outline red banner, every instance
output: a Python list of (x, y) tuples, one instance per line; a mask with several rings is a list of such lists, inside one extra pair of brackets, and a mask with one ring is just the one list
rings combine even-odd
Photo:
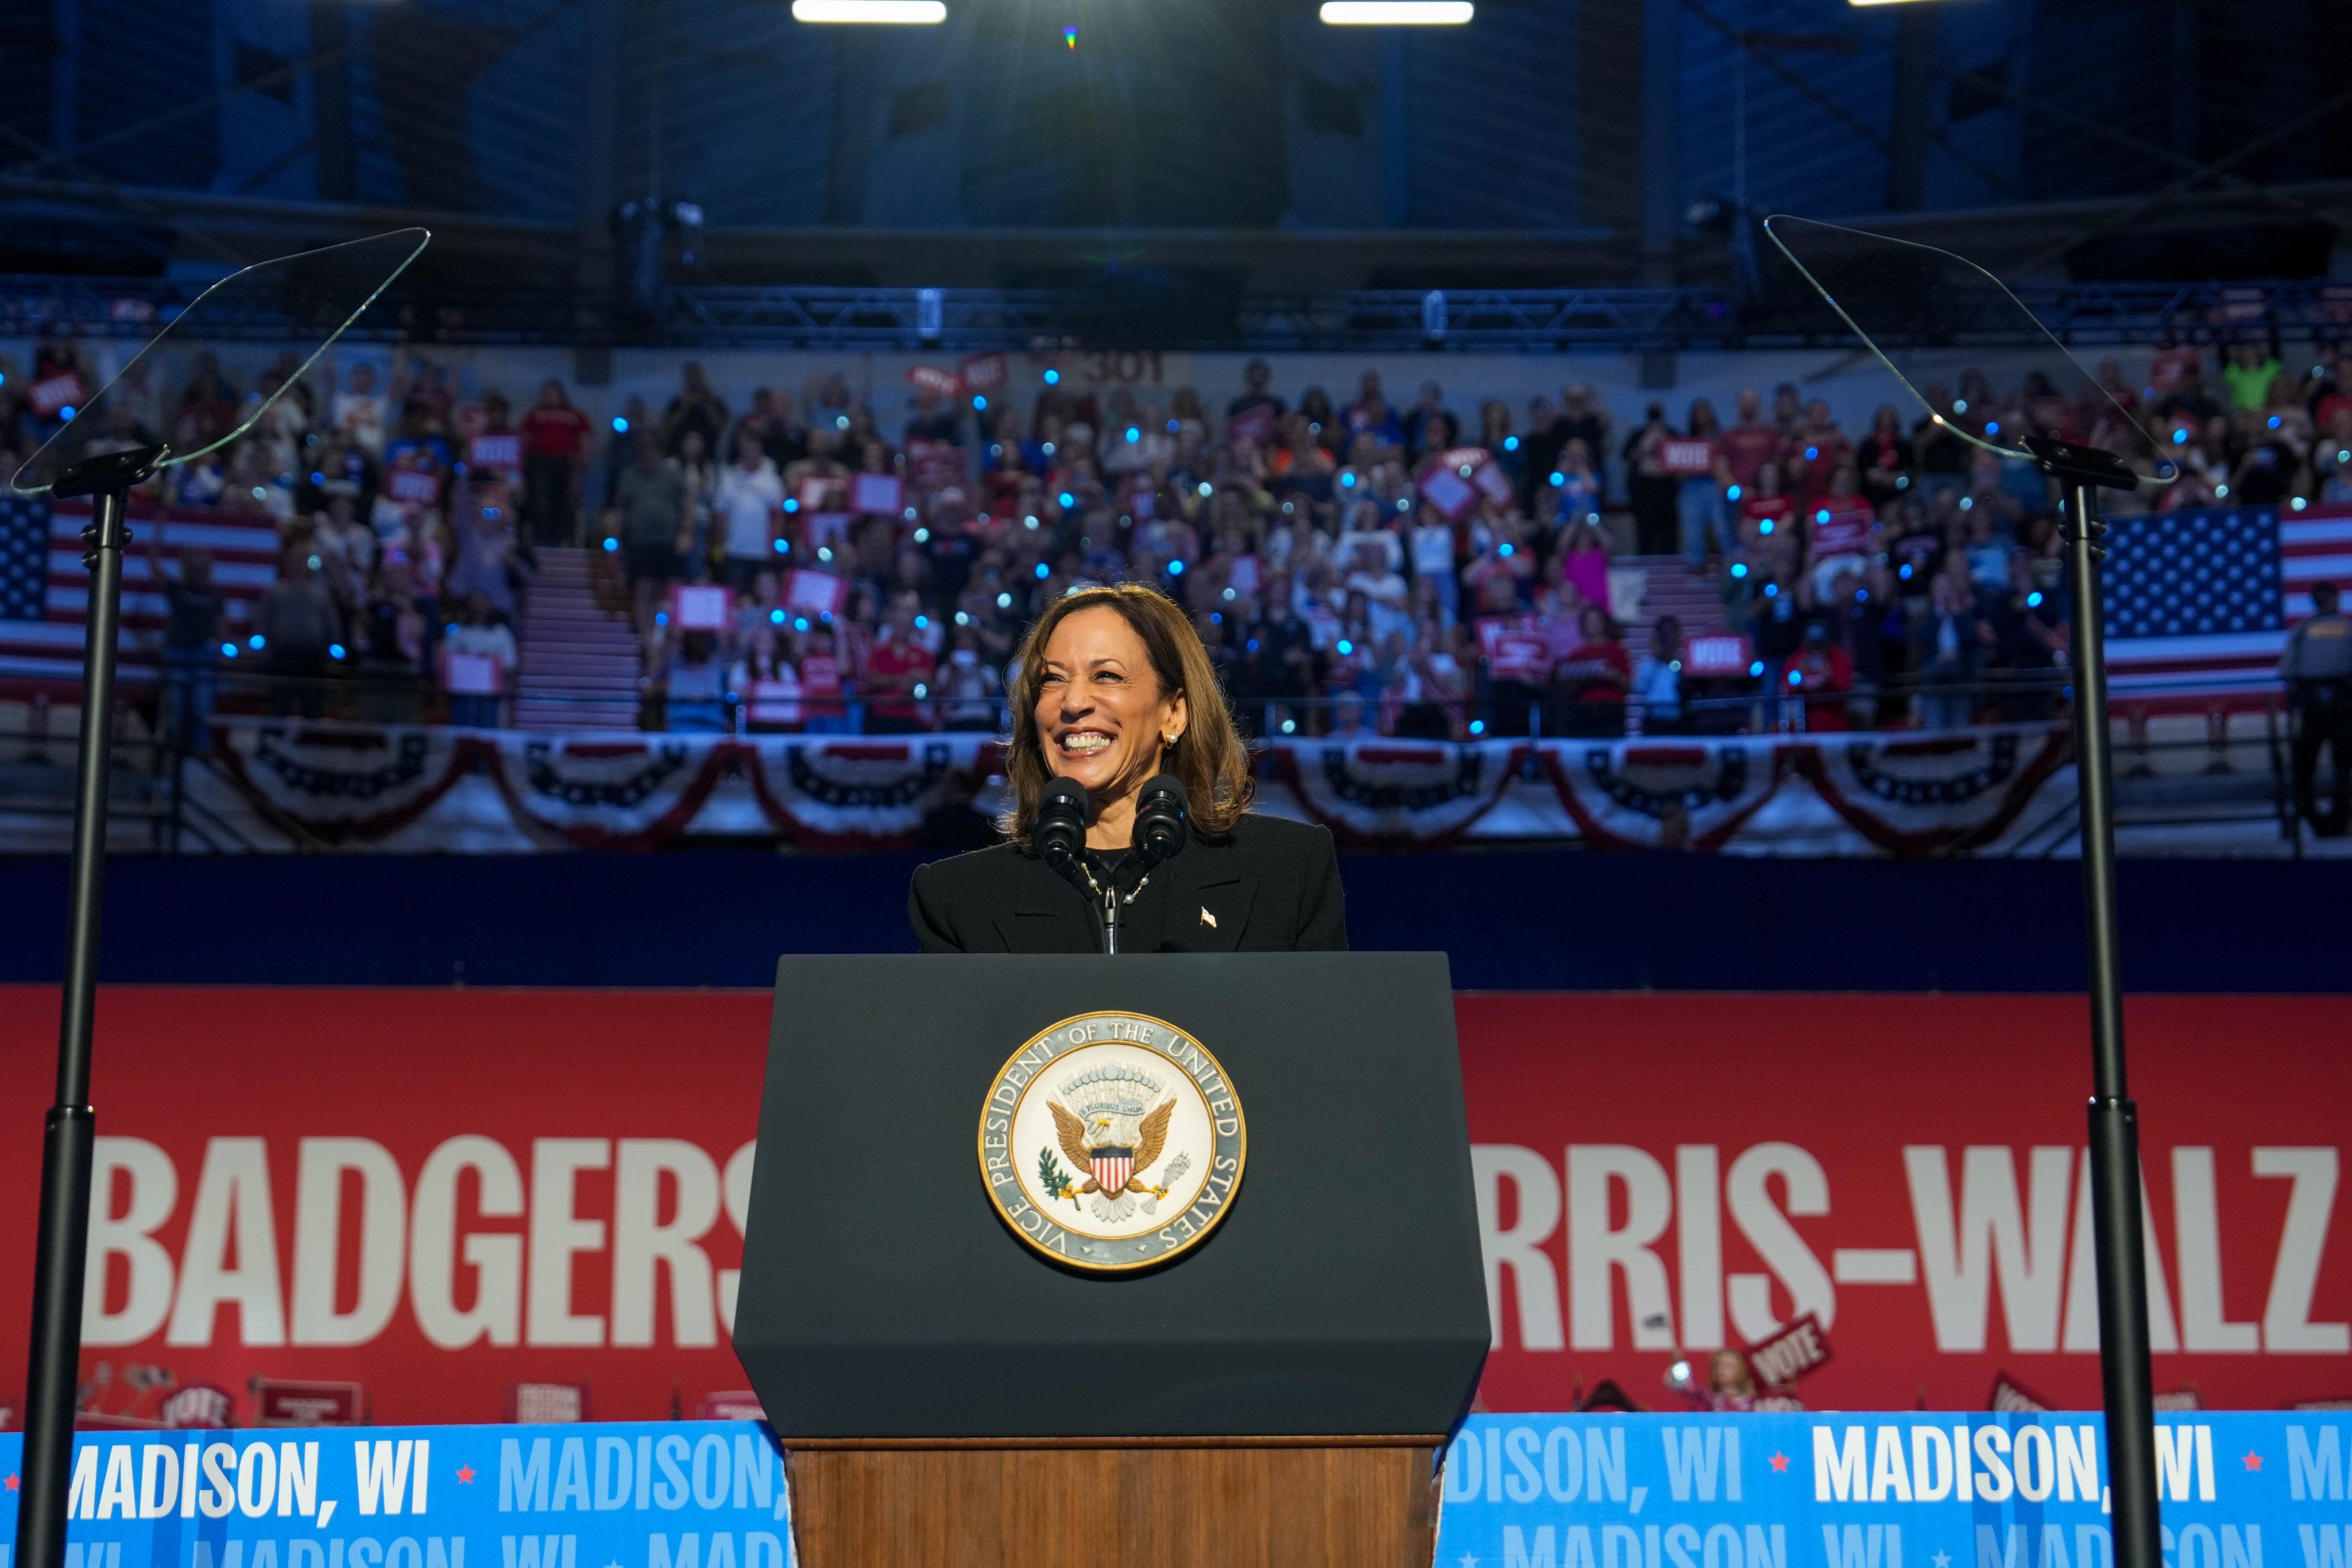
[[(149, 1366), (229, 1392), (237, 1425), (255, 1420), (255, 1380), (363, 1384), (377, 1422), (492, 1421), (518, 1382), (586, 1385), (600, 1418), (653, 1418), (743, 1385), (727, 1344), (771, 1002), (762, 994), (115, 988), (100, 1003), (96, 1095), (101, 1139), (85, 1370), (109, 1362), (119, 1390)], [(2089, 1074), (2082, 1001), (2069, 997), (1464, 996), (1457, 1010), (1498, 1344), (1483, 1394), (1493, 1409), (1560, 1409), (1604, 1378), (1662, 1407), (1672, 1353), (1760, 1343), (1807, 1317), (1837, 1351), (1801, 1382), (1814, 1406), (1979, 1408), (2000, 1375), (2073, 1407), (2098, 1402), (2082, 1111)], [(2205, 1406), (2266, 1406), (2346, 1394), (2352, 1271), (2336, 1187), (2343, 1129), (2352, 1125), (2352, 998), (2160, 998), (2136, 1000), (2128, 1018), (2148, 1180), (2152, 1313), (2159, 1387), (2194, 1387)], [(0, 1345), (22, 1346), (41, 1114), (55, 1043), (55, 992), (0, 987), (0, 1070), (11, 1086), (0, 1179), (13, 1246), (0, 1253)]]

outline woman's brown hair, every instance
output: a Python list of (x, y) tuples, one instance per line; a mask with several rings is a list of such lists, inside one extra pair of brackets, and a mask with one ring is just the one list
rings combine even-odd
[(1041, 791), (1051, 775), (1034, 716), (1044, 679), (1044, 654), (1055, 628), (1066, 617), (1104, 607), (1118, 613), (1142, 643), (1162, 695), (1181, 692), (1186, 701), (1186, 728), (1175, 744), (1162, 750), (1162, 769), (1175, 774), (1185, 786), (1192, 825), (1213, 838), (1229, 832), (1249, 804), (1253, 791), (1245, 749), (1204, 647), (1182, 609), (1159, 591), (1138, 583), (1078, 588), (1052, 602), (1032, 625), (1017, 654), (1018, 678), (1010, 697), (1011, 725), (1005, 746), (1005, 772), (1013, 798), (1000, 825), (1025, 848)]

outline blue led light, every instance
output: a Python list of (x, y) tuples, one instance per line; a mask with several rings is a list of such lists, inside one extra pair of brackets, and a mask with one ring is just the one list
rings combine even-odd
[(1185, 564), (1181, 559), (1171, 560), (1169, 564), (1168, 570), (1171, 576), (1181, 576), (1185, 570)]
[[(667, 611), (660, 611), (656, 612), (655, 621), (657, 625), (667, 625), (669, 619)], [(455, 632), (454, 624), (450, 629)]]
[(1798, 670), (1792, 669), (1788, 672), (1788, 682), (1792, 686), (1801, 686), (1803, 680), (1802, 673)]
[(1140, 436), (1139, 427), (1129, 426), (1126, 432), (1126, 439), (1129, 444), (1136, 444), (1139, 442)]
[(607, 553), (614, 553), (618, 551), (620, 548), (620, 542), (617, 538), (608, 537), (603, 540), (603, 549)]
[(2279, 415), (2273, 414), (2269, 417), (2267, 423), (2269, 429), (2275, 430), (2280, 428), (2282, 421)]
[(2000, 423), (1996, 421), (1988, 421), (1985, 433), (1989, 435), (1997, 435), (2000, 432)]
[(1222, 612), (1212, 612), (1211, 620), (1213, 624), (1222, 625), (1223, 622)]
[(615, 415), (610, 421), (612, 430), (617, 434), (626, 434), (631, 427), (628, 421), (625, 417)]
[(976, 395), (971, 399), (973, 408), (977, 411), (985, 411), (988, 406), (988, 401), (984, 395)]
[(1773, 519), (1763, 519), (1759, 526), (1759, 530), (1761, 534), (1769, 536), (1775, 531), (1776, 524)]
[(1767, 598), (1777, 597), (1780, 590), (1778, 584), (1774, 582), (1766, 582), (1764, 589), (1764, 593)]
[(1549, 482), (1553, 486), (1563, 486), (1567, 481), (1564, 472), (1555, 470), (1551, 475)]
[(1758, 660), (1751, 662), (1748, 672), (1751, 677), (1762, 676), (1765, 667), (1762, 661)]
[(797, 513), (801, 508), (801, 505), (798, 499), (794, 497), (787, 497), (782, 504), (782, 510), (788, 513)]
[(1486, 727), (1484, 720), (1473, 720), (1468, 727), (1471, 736), (1478, 736), (1483, 735)]
[(1170, 419), (1166, 423), (1166, 428), (1169, 434), (1174, 434), (1179, 433), (1181, 429), (1181, 421), (1174, 419)]
[(1352, 641), (1343, 638), (1339, 640), (1336, 645), (1337, 652), (1343, 656), (1351, 655), (1354, 650)]
[(1910, 579), (1914, 573), (1914, 565), (1906, 562), (1900, 569), (1898, 576), (1905, 580)]
[(1057, 498), (1060, 506), (1066, 509), (1075, 507), (1076, 498), (1072, 493), (1066, 491), (1060, 493)]
[(251, 635), (247, 640), (248, 646), (255, 651), (260, 651), (266, 647), (266, 638), (261, 634), (257, 632)]
[(1057, 385), (1061, 378), (1057, 370), (1048, 369), (1044, 373), (1043, 378), (1046, 385)]
[(805, 616), (794, 618), (793, 622), (793, 628), (796, 632), (806, 632), (809, 629), (809, 622)]
[(786, 619), (785, 612), (779, 607), (770, 612), (770, 620), (772, 624), (780, 625), (783, 624)]
[(1817, 510), (1815, 521), (1825, 524), (1830, 520), (1831, 513), (1826, 507)]
[(73, 404), (63, 405), (59, 410), (61, 421), (69, 422), (76, 416), (77, 409)]
[(234, 659), (238, 656), (239, 651), (236, 645), (232, 642), (226, 642), (221, 644), (221, 651), (224, 657)]
[(1000, 592), (995, 601), (997, 607), (1002, 610), (1010, 609), (1013, 602), (1012, 595), (1008, 592)]
[(1035, 566), (1034, 574), (1037, 579), (1043, 580), (1050, 575), (1050, 570), (1047, 564), (1041, 561)]
[(773, 541), (773, 550), (779, 554), (789, 554), (790, 547), (789, 540), (779, 538)]
[(1819, 446), (1807, 446), (1805, 455), (1809, 462), (1817, 460), (1819, 456)]
[(2027, 605), (2031, 608), (2038, 608), (2043, 601), (2043, 595), (2038, 591), (2029, 593), (2026, 600)]
[(1730, 574), (1735, 580), (1745, 579), (1748, 574), (1748, 570), (1745, 562), (1734, 562), (1730, 568)]
[(325, 480), (323, 473), (315, 470), (310, 475), (310, 483), (315, 486), (323, 486)]
[(343, 644), (340, 643), (331, 643), (328, 649), (331, 658), (337, 660), (343, 660), (347, 655), (347, 652)]
[(1515, 547), (1512, 543), (1505, 542), (1499, 548), (1498, 554), (1504, 558), (1510, 558), (1515, 552)]
[(1869, 591), (1865, 588), (1857, 590), (1856, 599), (1858, 602), (1867, 602), (1870, 597)]
[(1357, 476), (1351, 470), (1341, 475), (1340, 482), (1343, 487), (1353, 487), (1358, 482)]
[(2189, 438), (2189, 432), (2184, 427), (2176, 427), (2172, 433), (2172, 440), (2177, 444), (2186, 443)]
[(1741, 498), (1743, 492), (1742, 486), (1734, 483), (1727, 488), (1726, 497), (1728, 500), (1737, 501)]
[(1503, 443), (1503, 449), (1507, 452), (1516, 452), (1520, 444), (1519, 439), (1515, 435), (1506, 437)]

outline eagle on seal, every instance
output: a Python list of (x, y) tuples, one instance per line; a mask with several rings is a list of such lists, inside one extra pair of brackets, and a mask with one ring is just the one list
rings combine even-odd
[(1154, 1200), (1166, 1196), (1167, 1186), (1154, 1186), (1143, 1179), (1143, 1173), (1160, 1158), (1167, 1141), (1169, 1125), (1176, 1103), (1172, 1097), (1141, 1118), (1131, 1146), (1120, 1141), (1112, 1114), (1097, 1113), (1087, 1123), (1055, 1101), (1048, 1101), (1061, 1150), (1076, 1166), (1091, 1174), (1076, 1189), (1076, 1197), (1094, 1198), (1090, 1206), (1100, 1218), (1115, 1221), (1128, 1218), (1141, 1194)]

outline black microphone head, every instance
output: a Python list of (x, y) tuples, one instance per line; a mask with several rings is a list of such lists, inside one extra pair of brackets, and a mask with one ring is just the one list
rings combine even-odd
[(1083, 848), (1089, 800), (1087, 790), (1073, 779), (1058, 777), (1048, 779), (1041, 790), (1030, 835), (1042, 859), (1058, 873), (1066, 875), (1076, 863)]
[(1190, 800), (1182, 781), (1173, 774), (1161, 773), (1146, 781), (1139, 794), (1132, 844), (1155, 864), (1171, 858), (1182, 849), (1187, 834)]

